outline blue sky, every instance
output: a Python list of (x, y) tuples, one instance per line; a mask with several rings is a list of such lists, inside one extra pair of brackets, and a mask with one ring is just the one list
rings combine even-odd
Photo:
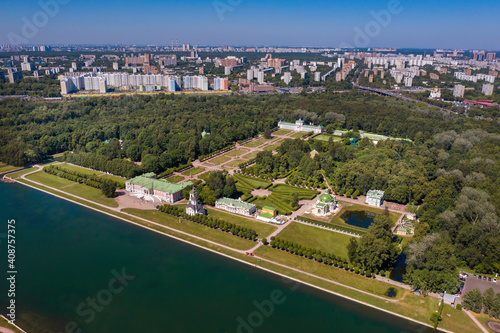
[[(142, 1), (120, 0), (105, 1), (91, 0), (35, 0), (11, 1), (0, 0), (0, 44), (6, 44), (15, 39), (34, 44), (170, 44), (173, 38), (194, 45), (248, 45), (389, 47), (408, 48), (455, 48), (500, 50), (500, 2), (496, 0), (471, 1), (457, 0), (390, 0), (316, 1), (294, 0), (282, 1), (240, 0)], [(388, 23), (376, 20), (372, 13), (388, 13), (389, 2), (395, 2)], [(43, 4), (57, 3), (58, 8), (47, 15), (43, 13)], [(27, 29), (33, 23), (35, 30)]]

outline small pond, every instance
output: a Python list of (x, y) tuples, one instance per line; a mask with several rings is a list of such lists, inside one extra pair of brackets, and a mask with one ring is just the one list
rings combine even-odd
[(364, 228), (368, 228), (373, 222), (375, 220), (373, 220), (378, 214), (373, 213), (365, 211), (346, 211), (345, 213), (341, 215), (341, 219), (345, 221), (347, 224), (355, 226)]

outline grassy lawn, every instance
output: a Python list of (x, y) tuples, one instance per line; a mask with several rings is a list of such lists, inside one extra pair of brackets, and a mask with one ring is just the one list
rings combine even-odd
[(68, 193), (73, 194), (92, 201), (111, 207), (119, 207), (118, 203), (112, 198), (108, 198), (103, 195), (101, 190), (99, 189), (88, 186), (87, 185), (74, 183), (76, 185), (63, 188), (62, 190)]
[(282, 129), (280, 130), (279, 130), (275, 132), (271, 133), (274, 135), (283, 135), (287, 134), (291, 132), (291, 130)]
[(0, 174), (3, 173), (8, 172), (14, 170), (20, 169), (22, 167), (18, 167), (4, 164), (0, 164)]
[(256, 231), (259, 238), (267, 237), (278, 228), (272, 225), (254, 220), (251, 220), (244, 217), (241, 217), (219, 211), (206, 206), (209, 216), (224, 220), (225, 221), (236, 224), (240, 226), (250, 228)]
[(60, 189), (65, 192), (76, 195), (80, 196), (83, 198), (111, 207), (118, 207), (118, 203), (114, 199), (110, 198), (106, 198), (102, 193), (100, 189), (95, 188), (74, 182), (40, 171), (31, 175), (27, 176), (28, 179), (45, 184), (45, 185)]
[(192, 175), (196, 175), (204, 171), (205, 171), (205, 169), (200, 167), (196, 168), (193, 168), (186, 171), (182, 173), (183, 175), (188, 176)]
[(234, 157), (244, 155), (244, 154), (249, 152), (249, 150), (247, 149), (241, 148), (230, 151), (224, 155), (226, 156), (230, 156)]
[(126, 178), (109, 174), (103, 174), (100, 178), (110, 179), (120, 184), (121, 184), (121, 186), (125, 187), (125, 184)]
[(258, 153), (259, 152), (254, 152), (250, 153), (246, 155), (245, 154), (242, 158), (249, 160), (256, 158), (256, 157)]
[(265, 151), (273, 151), (277, 149), (277, 148), (281, 146), (278, 144), (274, 145), (271, 145), (264, 148)]
[(33, 167), (31, 168), (30, 168), (18, 171), (11, 173), (10, 172), (7, 176), (13, 179), (17, 178), (23, 175), (31, 172), (37, 169)]
[(61, 163), (63, 164), (57, 164), (56, 166), (61, 169), (70, 171), (74, 172), (78, 172), (87, 175), (91, 175), (95, 174), (96, 175), (100, 175), (104, 174), (103, 172), (95, 171), (85, 168), (69, 164), (65, 163)]
[(223, 164), (231, 159), (232, 158), (223, 155), (221, 156), (219, 156), (208, 161), (208, 163), (215, 165), (219, 165)]
[(168, 181), (172, 183), (176, 183), (181, 181), (184, 180), (184, 177), (180, 176), (172, 176), (172, 177), (165, 179)]
[(198, 176), (198, 178), (204, 180), (206, 182), (209, 178), (211, 173), (215, 172), (213, 171), (209, 172), (207, 172), (202, 174)]
[(322, 134), (320, 135), (315, 137), (314, 140), (317, 140), (324, 141), (328, 142), (331, 137), (333, 141), (333, 142), (337, 142), (342, 140), (342, 138), (340, 137), (329, 134)]
[(40, 171), (27, 176), (26, 178), (34, 181), (39, 182), (51, 187), (57, 188), (61, 188), (69, 185), (73, 185), (76, 184), (76, 183), (69, 180), (58, 177), (54, 175), (51, 175), (42, 171)]
[(123, 211), (161, 224), (170, 227), (216, 242), (225, 245), (242, 250), (246, 250), (252, 248), (256, 243), (219, 230), (213, 229), (197, 223), (185, 220), (182, 220), (182, 223), (178, 223), (179, 219), (170, 215), (161, 212), (156, 210), (125, 209)]
[(279, 250), (270, 246), (260, 246), (255, 252), (256, 255), (261, 256), (265, 258), (270, 259), (282, 264), (299, 269), (312, 274), (319, 275), (326, 278), (381, 296), (386, 296), (389, 288), (394, 288), (397, 292), (396, 296), (392, 299), (400, 299), (404, 293), (404, 289), (399, 287), (395, 286), (351, 272), (346, 271), (337, 267), (327, 265), (292, 254), (285, 251)]
[(239, 167), (240, 164), (246, 161), (247, 160), (239, 159), (238, 160), (234, 160), (226, 164), (225, 165), (225, 166), (230, 167), (236, 168)]
[(295, 192), (298, 194), (299, 200), (311, 200), (320, 193), (319, 191), (303, 188), (293, 186), (284, 184), (277, 184), (268, 189), (273, 192), (274, 195), (283, 196), (291, 198)]
[(271, 140), (273, 139), (265, 139), (262, 137), (245, 145), (245, 147), (249, 147), (252, 148), (261, 146), (262, 144)]
[(277, 237), (296, 242), (302, 245), (335, 254), (337, 256), (348, 259), (347, 250), (347, 246), (351, 237), (342, 234), (321, 229), (311, 226), (304, 225), (300, 223), (292, 222), (284, 230), (279, 233)]
[(298, 139), (303, 137), (308, 133), (302, 132), (298, 132), (300, 133), (296, 133), (292, 135), (292, 138)]

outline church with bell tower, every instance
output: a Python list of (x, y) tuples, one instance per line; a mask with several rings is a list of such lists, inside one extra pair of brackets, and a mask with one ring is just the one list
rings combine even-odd
[(188, 205), (186, 207), (186, 214), (193, 216), (197, 214), (207, 215), (207, 212), (205, 208), (198, 202), (196, 189), (193, 189), (190, 193), (190, 197)]

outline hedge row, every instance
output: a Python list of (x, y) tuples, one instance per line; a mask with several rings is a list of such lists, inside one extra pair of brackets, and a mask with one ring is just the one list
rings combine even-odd
[(178, 217), (181, 217), (187, 220), (207, 226), (213, 229), (218, 229), (225, 232), (229, 232), (233, 235), (243, 238), (248, 239), (255, 241), (258, 235), (255, 230), (248, 228), (242, 227), (238, 225), (204, 215), (199, 214), (192, 216), (187, 214), (181, 209), (175, 206), (166, 204), (162, 206), (155, 206), (158, 210), (164, 213)]
[(167, 176), (169, 176), (175, 172), (179, 172), (183, 170), (194, 166), (192, 164), (191, 162), (186, 164), (171, 168), (168, 169), (161, 173), (157, 176), (158, 179), (167, 177), (168, 178)]

